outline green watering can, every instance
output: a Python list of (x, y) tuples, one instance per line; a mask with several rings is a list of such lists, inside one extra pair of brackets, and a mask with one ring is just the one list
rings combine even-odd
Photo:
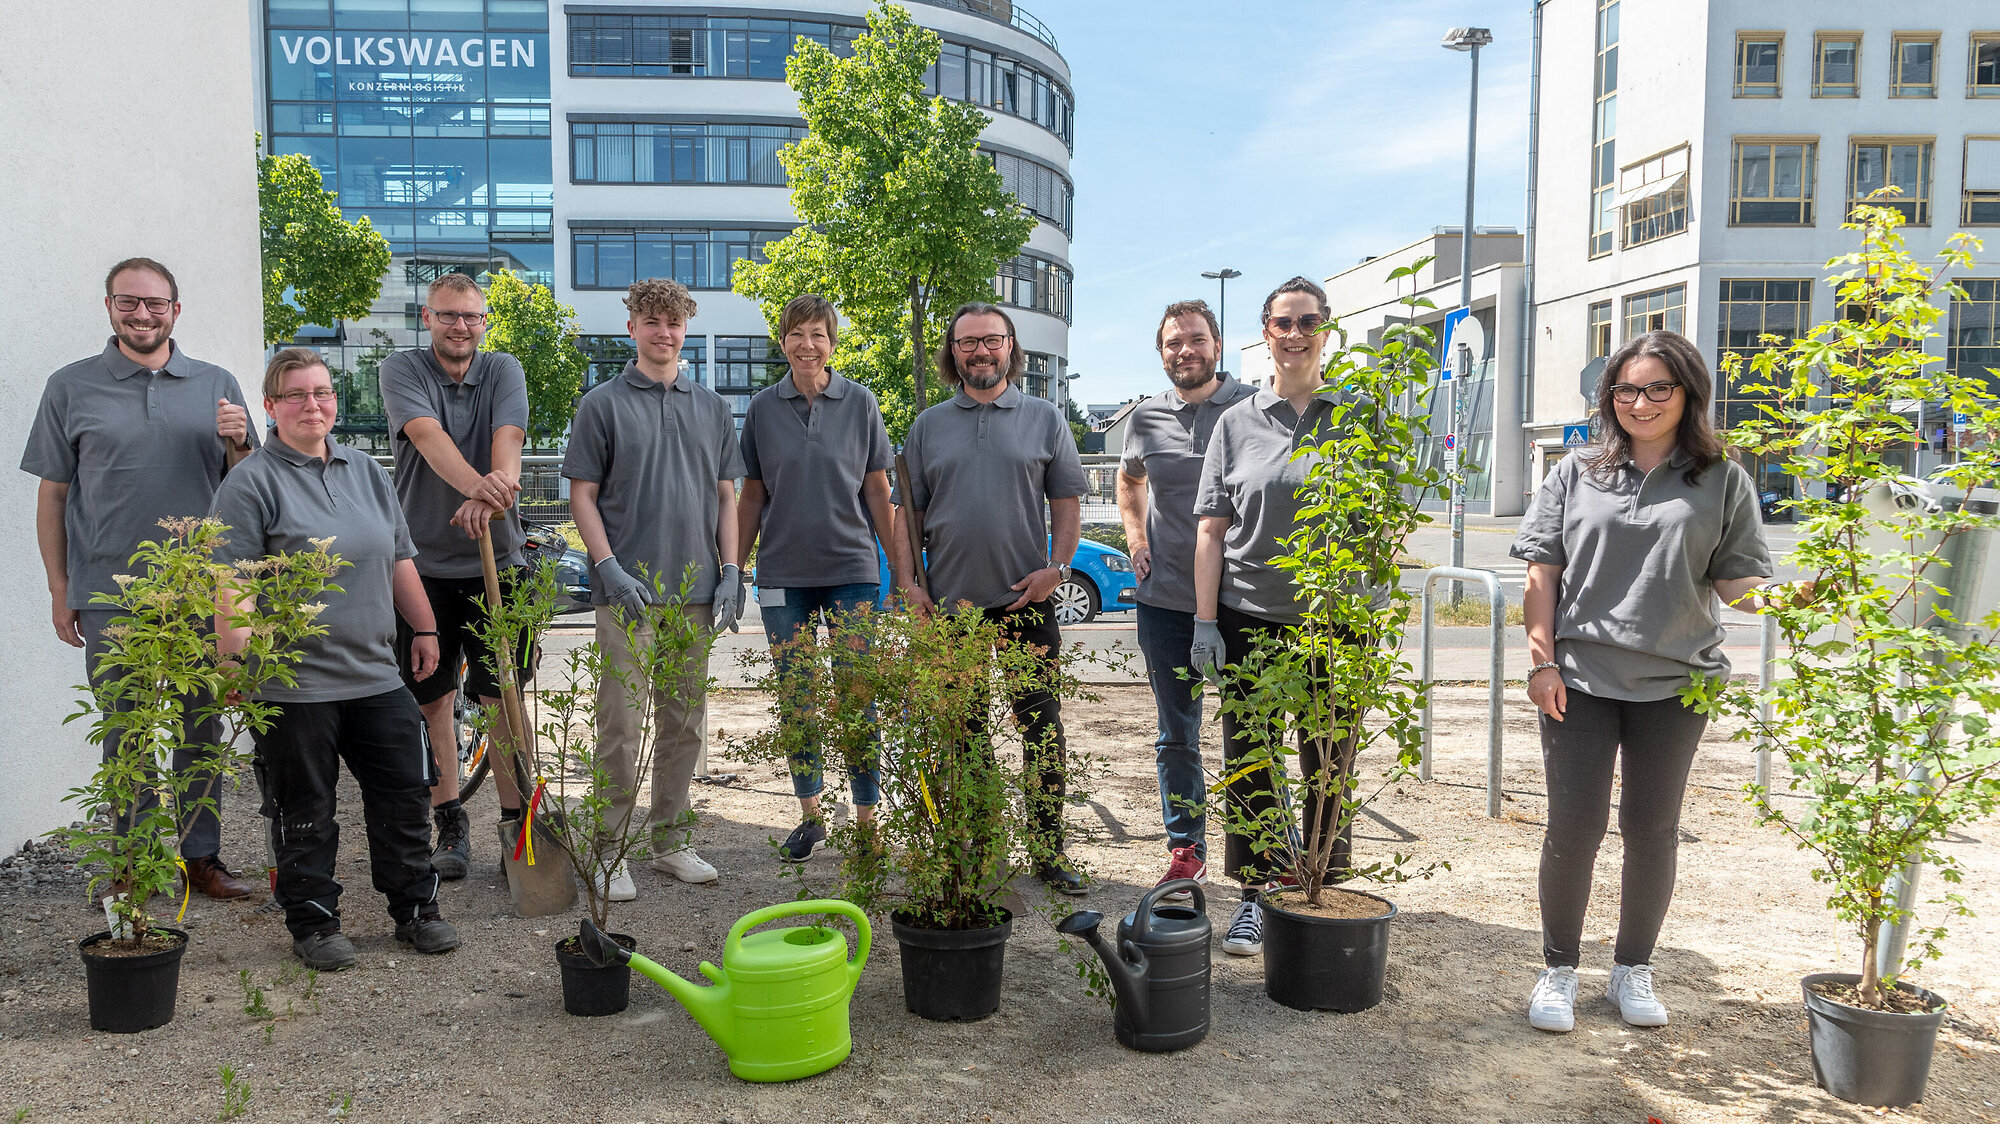
[[(756, 910), (736, 922), (727, 936), (721, 970), (704, 960), (698, 968), (715, 986), (698, 986), (606, 937), (586, 918), (581, 923), (579, 941), (585, 954), (599, 966), (627, 963), (675, 997), (728, 1056), (731, 1071), (741, 1079), (758, 1082), (791, 1081), (836, 1067), (852, 1052), (848, 1005), (871, 946), (871, 929), (865, 914), (851, 902), (823, 899), (785, 903)], [(821, 926), (777, 928), (745, 937), (748, 930), (778, 919), (801, 914), (839, 914), (852, 919), (858, 931), (858, 948), (850, 963), (843, 933)]]

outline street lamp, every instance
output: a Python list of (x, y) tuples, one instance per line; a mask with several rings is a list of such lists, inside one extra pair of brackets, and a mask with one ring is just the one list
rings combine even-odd
[[(1448, 31), (1441, 44), (1449, 50), (1471, 53), (1470, 96), (1466, 150), (1466, 181), (1460, 257), (1460, 307), (1471, 317), (1471, 288), (1478, 95), (1479, 49), (1494, 42), (1489, 28), (1457, 27)], [(1462, 344), (1450, 395), (1450, 431), (1447, 462), (1451, 488), (1450, 511), (1451, 546), (1450, 566), (1464, 567), (1464, 488), (1460, 461), (1464, 444), (1461, 383), (1470, 375), (1472, 363), (1470, 348)], [(1462, 594), (1462, 584), (1453, 581), (1453, 602), (1457, 604)]]
[(1217, 280), (1219, 289), (1218, 340), (1219, 370), (1223, 373), (1227, 374), (1227, 355), (1225, 346), (1226, 328), (1226, 287), (1228, 280), (1242, 276), (1240, 271), (1226, 268), (1218, 271), (1205, 271), (1201, 274), (1202, 278)]

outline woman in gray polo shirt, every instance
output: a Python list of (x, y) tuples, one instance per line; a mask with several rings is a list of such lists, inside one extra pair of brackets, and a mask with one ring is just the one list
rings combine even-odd
[(1597, 390), (1603, 440), (1562, 460), (1536, 492), (1511, 554), (1530, 563), (1523, 607), (1531, 661), (1527, 693), (1540, 712), (1549, 805), (1539, 876), (1546, 967), (1530, 996), (1530, 1025), (1554, 1033), (1572, 1030), (1582, 932), (1596, 853), (1607, 828), (1614, 767), (1622, 768), (1619, 820), (1624, 852), (1619, 924), (1607, 995), (1631, 1026), (1664, 1026), (1668, 1012), (1654, 994), (1651, 957), (1673, 893), (1680, 812), (1688, 773), (1707, 720), (1677, 698), (1694, 674), (1727, 674), (1717, 600), (1750, 610), (1761, 607), (1760, 587), (1772, 572), (1754, 487), (1745, 470), (1728, 459), (1711, 423), (1711, 376), (1697, 348), (1677, 333), (1659, 331), (1635, 337), (1611, 356)]

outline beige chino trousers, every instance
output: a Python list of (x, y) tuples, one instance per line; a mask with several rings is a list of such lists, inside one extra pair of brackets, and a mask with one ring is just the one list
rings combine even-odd
[[(677, 692), (654, 690), (652, 766), (649, 815), (643, 819), (633, 817), (637, 792), (642, 716), (633, 705), (626, 683), (607, 675), (598, 685), (596, 722), (600, 756), (614, 791), (606, 822), (611, 827), (626, 823), (635, 837), (642, 824), (651, 832), (652, 851), (657, 856), (686, 844), (688, 825), (683, 823), (691, 808), (689, 788), (705, 742), (707, 659), (705, 652), (681, 682)], [(612, 665), (630, 669), (633, 663), (625, 629), (614, 608), (601, 606), (595, 609), (595, 639)], [(682, 610), (696, 627), (707, 630), (714, 616), (711, 605), (685, 605)], [(652, 628), (640, 629), (639, 643), (651, 643)]]

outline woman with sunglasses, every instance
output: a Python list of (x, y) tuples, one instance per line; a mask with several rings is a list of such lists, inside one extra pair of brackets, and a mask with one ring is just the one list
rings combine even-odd
[(1530, 997), (1529, 1022), (1535, 1028), (1560, 1033), (1573, 1029), (1583, 926), (1597, 850), (1606, 831), (1615, 768), (1623, 772), (1618, 821), (1624, 848), (1619, 925), (1606, 995), (1630, 1026), (1665, 1026), (1668, 1011), (1654, 994), (1652, 956), (1673, 892), (1680, 813), (1690, 766), (1707, 721), (1677, 697), (1694, 675), (1728, 674), (1717, 600), (1754, 611), (1773, 567), (1763, 535), (1756, 489), (1744, 469), (1728, 459), (1711, 422), (1711, 375), (1696, 347), (1677, 333), (1657, 331), (1634, 338), (1611, 355), (1597, 390), (1601, 440), (1559, 462), (1536, 492), (1510, 554), (1529, 563), (1524, 609), (1531, 663), (1527, 692), (1540, 714), (1549, 810), (1538, 876), (1546, 966)]
[[(1250, 654), (1258, 636), (1278, 637), (1304, 619), (1293, 578), (1274, 564), (1303, 504), (1297, 496), (1310, 461), (1293, 457), (1294, 449), (1317, 439), (1333, 403), (1323, 388), (1322, 357), (1327, 337), (1318, 330), (1330, 319), (1323, 289), (1305, 277), (1295, 277), (1273, 290), (1263, 306), (1263, 335), (1273, 357), (1273, 384), (1219, 418), (1206, 450), (1196, 503), (1195, 614), (1191, 667), (1215, 681), (1220, 666), (1238, 664)], [(1279, 853), (1257, 849), (1254, 838), (1232, 822), (1225, 824), (1225, 871), (1243, 882), (1242, 900), (1222, 941), (1225, 952), (1246, 956), (1261, 953), (1263, 921), (1259, 895), (1286, 879)], [(1268, 736), (1225, 709), (1222, 720), (1229, 820), (1263, 816), (1280, 805), (1279, 791), (1264, 771), (1243, 769), (1268, 742)], [(1299, 766), (1309, 774), (1321, 768), (1324, 746), (1301, 736)], [(1332, 849), (1332, 870), (1347, 869), (1352, 836), (1344, 830)], [(1217, 683), (1224, 698), (1241, 698), (1245, 689), (1233, 676)], [(1335, 810), (1310, 800), (1306, 822)]]

